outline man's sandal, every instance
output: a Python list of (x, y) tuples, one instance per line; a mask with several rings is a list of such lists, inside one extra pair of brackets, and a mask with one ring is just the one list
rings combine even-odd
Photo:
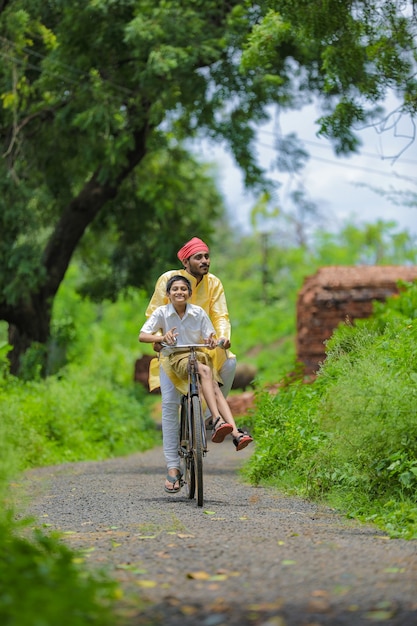
[(253, 438), (246, 432), (238, 428), (238, 432), (241, 433), (238, 437), (233, 438), (233, 442), (236, 448), (236, 451), (239, 451), (243, 449), (250, 443), (253, 441)]
[(211, 439), (212, 443), (222, 443), (227, 435), (233, 432), (233, 427), (229, 424), (222, 420), (220, 416), (213, 421), (213, 433)]
[[(182, 479), (182, 475), (179, 471), (176, 476), (172, 476), (167, 473), (166, 478), (167, 481), (173, 485), (172, 489), (170, 488), (165, 485), (164, 486), (165, 491), (168, 493), (177, 493), (181, 489), (183, 485)], [(176, 488), (175, 487), (176, 482), (180, 485)]]

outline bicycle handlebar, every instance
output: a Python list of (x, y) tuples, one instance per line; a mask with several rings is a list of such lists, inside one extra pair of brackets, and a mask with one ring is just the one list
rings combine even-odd
[[(212, 349), (206, 344), (166, 344), (165, 342), (161, 342), (161, 345), (172, 349), (189, 348), (201, 348)], [(224, 342), (220, 340), (215, 347), (222, 347), (224, 346)]]

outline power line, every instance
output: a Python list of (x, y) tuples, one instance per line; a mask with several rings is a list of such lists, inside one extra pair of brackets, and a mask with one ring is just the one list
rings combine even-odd
[[(332, 150), (331, 146), (318, 142), (313, 141), (300, 138), (300, 142), (307, 144), (323, 149)], [(356, 156), (364, 156), (381, 160), (381, 156), (377, 154), (368, 152), (361, 152)], [(261, 129), (259, 129), (258, 132), (271, 136), (276, 137), (276, 135), (274, 132)], [(402, 158), (402, 163), (417, 164), (417, 160), (407, 159)], [(272, 149), (275, 149), (271, 146), (268, 146)]]
[[(343, 163), (336, 159), (332, 160), (310, 154), (309, 157), (312, 159), (340, 167), (348, 169), (357, 170), (374, 174), (381, 175), (387, 177), (387, 176), (397, 178), (413, 181), (414, 179), (397, 174), (374, 169), (363, 166), (351, 164)], [(257, 145), (273, 150), (276, 150), (276, 147), (260, 142), (259, 141)]]

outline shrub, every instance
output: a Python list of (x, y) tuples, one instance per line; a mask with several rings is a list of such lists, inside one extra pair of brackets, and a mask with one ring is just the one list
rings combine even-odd
[(327, 357), (315, 382), (309, 385), (294, 382), (282, 388), (274, 399), (265, 394), (258, 395), (259, 418), (255, 433), (258, 445), (247, 470), (252, 481), (274, 481), (279, 487), (296, 487), (298, 493), (337, 504), (351, 515), (364, 519), (371, 519), (394, 535), (417, 538), (417, 285), (408, 285), (400, 295), (376, 306), (373, 317), (353, 324), (339, 326), (327, 344)]

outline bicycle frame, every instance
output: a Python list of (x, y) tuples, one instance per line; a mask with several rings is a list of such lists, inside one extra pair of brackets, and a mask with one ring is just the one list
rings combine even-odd
[(200, 347), (208, 348), (205, 344), (195, 344), (193, 345), (174, 346), (179, 349), (186, 348), (190, 350), (188, 358), (188, 393), (182, 397), (179, 427), (179, 455), (183, 462), (182, 472), (184, 485), (189, 499), (193, 499), (196, 494), (197, 506), (203, 506), (203, 457), (207, 452), (206, 432), (200, 397), (200, 389), (196, 349)]

